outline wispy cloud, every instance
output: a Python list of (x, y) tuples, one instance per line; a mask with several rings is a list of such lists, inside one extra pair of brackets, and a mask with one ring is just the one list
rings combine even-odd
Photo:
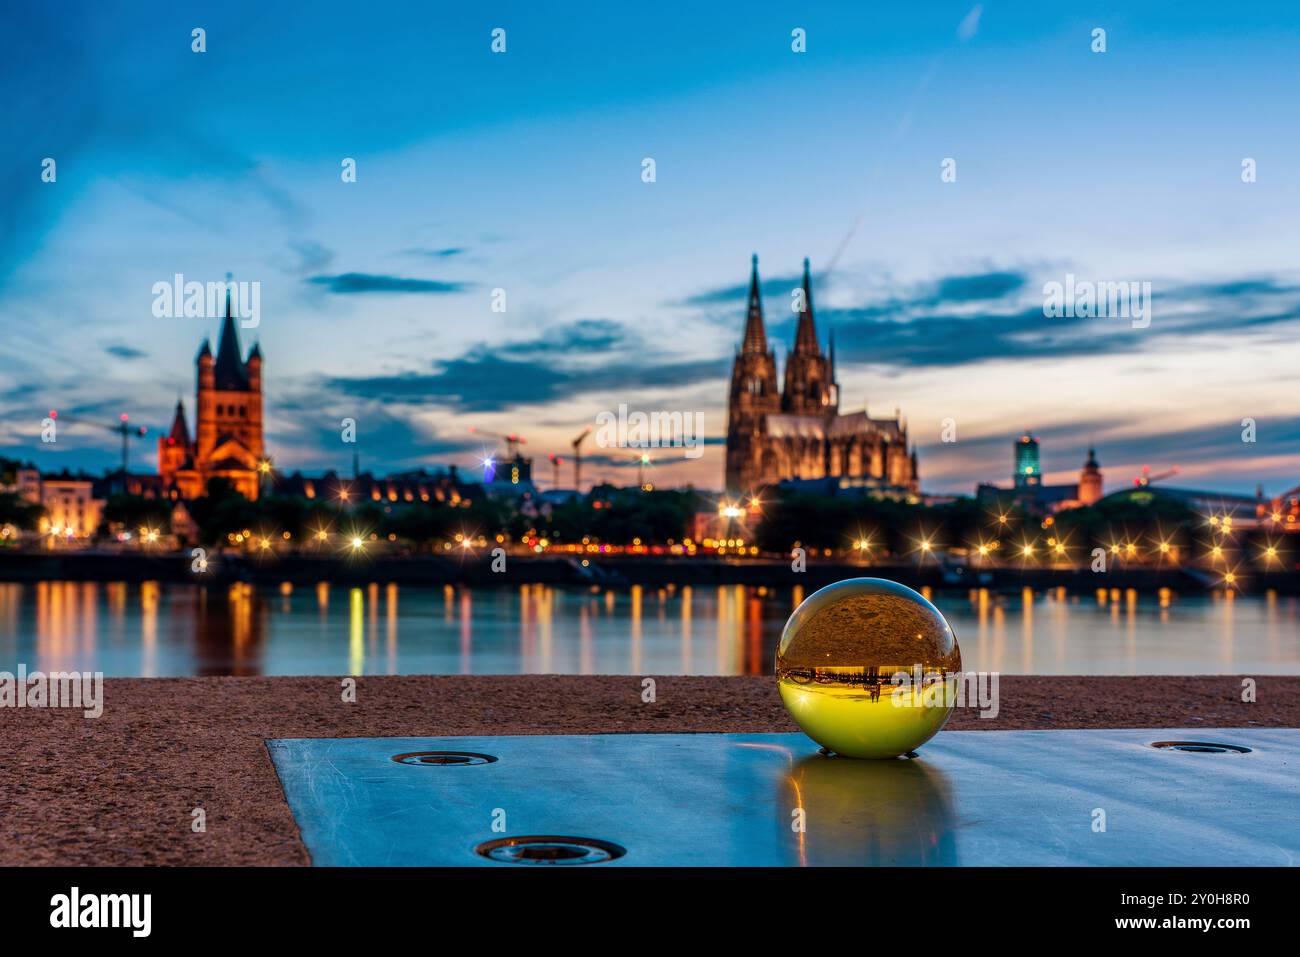
[(394, 294), (446, 294), (460, 292), (473, 287), (469, 283), (361, 273), (346, 273), (335, 275), (320, 275), (311, 277), (308, 282), (326, 287), (331, 294), (358, 294), (371, 293)]
[[(677, 388), (715, 380), (723, 383), (729, 366), (728, 358), (690, 359), (664, 355), (649, 349), (629, 328), (608, 320), (587, 319), (565, 324), (531, 339), (491, 344), (479, 343), (459, 356), (432, 362), (428, 371), (407, 371), (386, 375), (328, 379), (327, 386), (350, 395), (396, 403), (454, 406), (460, 410), (485, 412), (570, 399), (576, 395), (609, 390), (658, 389)], [(588, 361), (598, 355), (600, 363)]]
[(132, 360), (145, 357), (148, 353), (123, 344), (111, 344), (104, 347), (104, 351), (108, 354), (121, 359)]
[(444, 259), (463, 255), (468, 251), (465, 247), (421, 248), (416, 247), (405, 250), (405, 255), (438, 259)]

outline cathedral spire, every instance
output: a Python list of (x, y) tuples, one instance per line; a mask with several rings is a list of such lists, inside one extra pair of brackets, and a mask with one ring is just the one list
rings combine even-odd
[(801, 355), (820, 355), (820, 348), (817, 340), (813, 316), (809, 258), (804, 258), (804, 267), (802, 289), (802, 308), (799, 315), (794, 352)]
[(752, 257), (752, 269), (744, 340), (742, 352), (748, 354), (767, 354), (767, 349), (758, 275), (758, 257), (756, 253)]

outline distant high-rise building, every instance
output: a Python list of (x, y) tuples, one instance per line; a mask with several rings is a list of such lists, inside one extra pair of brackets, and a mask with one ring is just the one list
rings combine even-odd
[(1014, 487), (1019, 488), (1032, 488), (1042, 485), (1042, 474), (1039, 457), (1039, 444), (1027, 431), (1015, 442), (1015, 458)]
[(1103, 497), (1103, 478), (1094, 448), (1089, 447), (1087, 458), (1081, 471), (1077, 494), (1077, 498), (1080, 504), (1085, 506), (1090, 505)]
[(261, 377), (262, 357), (258, 345), (254, 345), (245, 361), (242, 357), (229, 292), (216, 358), (206, 338), (197, 357), (197, 405), (194, 438), (190, 440), (183, 403), (178, 400), (170, 433), (159, 440), (159, 469), (165, 495), (174, 498), (197, 498), (206, 494), (208, 480), (219, 477), (227, 479), (235, 489), (249, 499), (256, 499), (259, 491), (259, 467), (264, 458), (262, 384)]
[(985, 483), (978, 484), (976, 491), (977, 501), (1003, 509), (1019, 505), (1032, 514), (1042, 515), (1093, 504), (1103, 497), (1103, 478), (1094, 449), (1090, 447), (1077, 483), (1050, 485), (1044, 484), (1038, 443), (1027, 430), (1015, 443), (1015, 469), (1012, 487), (1008, 489)]
[(729, 397), (725, 479), (728, 490), (745, 492), (795, 479), (838, 479), (838, 485), (915, 494), (920, 486), (915, 452), (909, 449), (907, 429), (896, 414), (893, 419), (871, 419), (865, 410), (841, 415), (832, 341), (827, 356), (821, 352), (814, 323), (809, 262), (805, 259), (802, 285), (796, 301), (798, 316), (794, 346), (786, 360), (783, 392), (778, 390), (776, 353), (767, 346), (756, 259), (754, 255), (743, 341), (735, 357)]

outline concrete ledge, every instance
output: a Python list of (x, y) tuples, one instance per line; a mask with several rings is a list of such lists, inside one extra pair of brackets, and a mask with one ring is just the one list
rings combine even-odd
[[(98, 720), (86, 720), (78, 712), (0, 709), (0, 730), (9, 746), (0, 757), (0, 789), (6, 796), (5, 814), (0, 817), (0, 864), (131, 864), (304, 865), (310, 862), (267, 751), (266, 739), (317, 737), (436, 737), (483, 735), (699, 732), (794, 732), (770, 677), (658, 677), (655, 704), (641, 702), (641, 678), (622, 676), (395, 676), (359, 678), (356, 705), (342, 702), (339, 677), (112, 679), (105, 681), (105, 712)], [(1258, 703), (1241, 703), (1241, 677), (1002, 677), (1000, 715), (983, 721), (970, 711), (958, 711), (947, 727), (959, 730), (1094, 728), (1198, 728), (1300, 727), (1300, 676), (1258, 677)], [(192, 811), (205, 809), (207, 832), (191, 831)]]

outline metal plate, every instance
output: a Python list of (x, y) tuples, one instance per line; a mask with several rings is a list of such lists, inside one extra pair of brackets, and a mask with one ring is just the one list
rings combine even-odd
[[(827, 758), (802, 734), (698, 734), (412, 738), (289, 739), (269, 741), (270, 751), (312, 860), (319, 865), (437, 865), (504, 866), (475, 852), (483, 843), (524, 835), (589, 835), (627, 849), (601, 867), (645, 865), (1287, 865), (1300, 861), (1300, 730), (1292, 729), (1109, 730), (940, 732), (914, 759), (877, 762)], [(501, 760), (461, 772), (429, 773), (393, 762), (394, 753), (449, 750), (497, 755)], [(1153, 748), (1153, 741), (1226, 741), (1251, 749), (1248, 754), (1211, 755)]]

